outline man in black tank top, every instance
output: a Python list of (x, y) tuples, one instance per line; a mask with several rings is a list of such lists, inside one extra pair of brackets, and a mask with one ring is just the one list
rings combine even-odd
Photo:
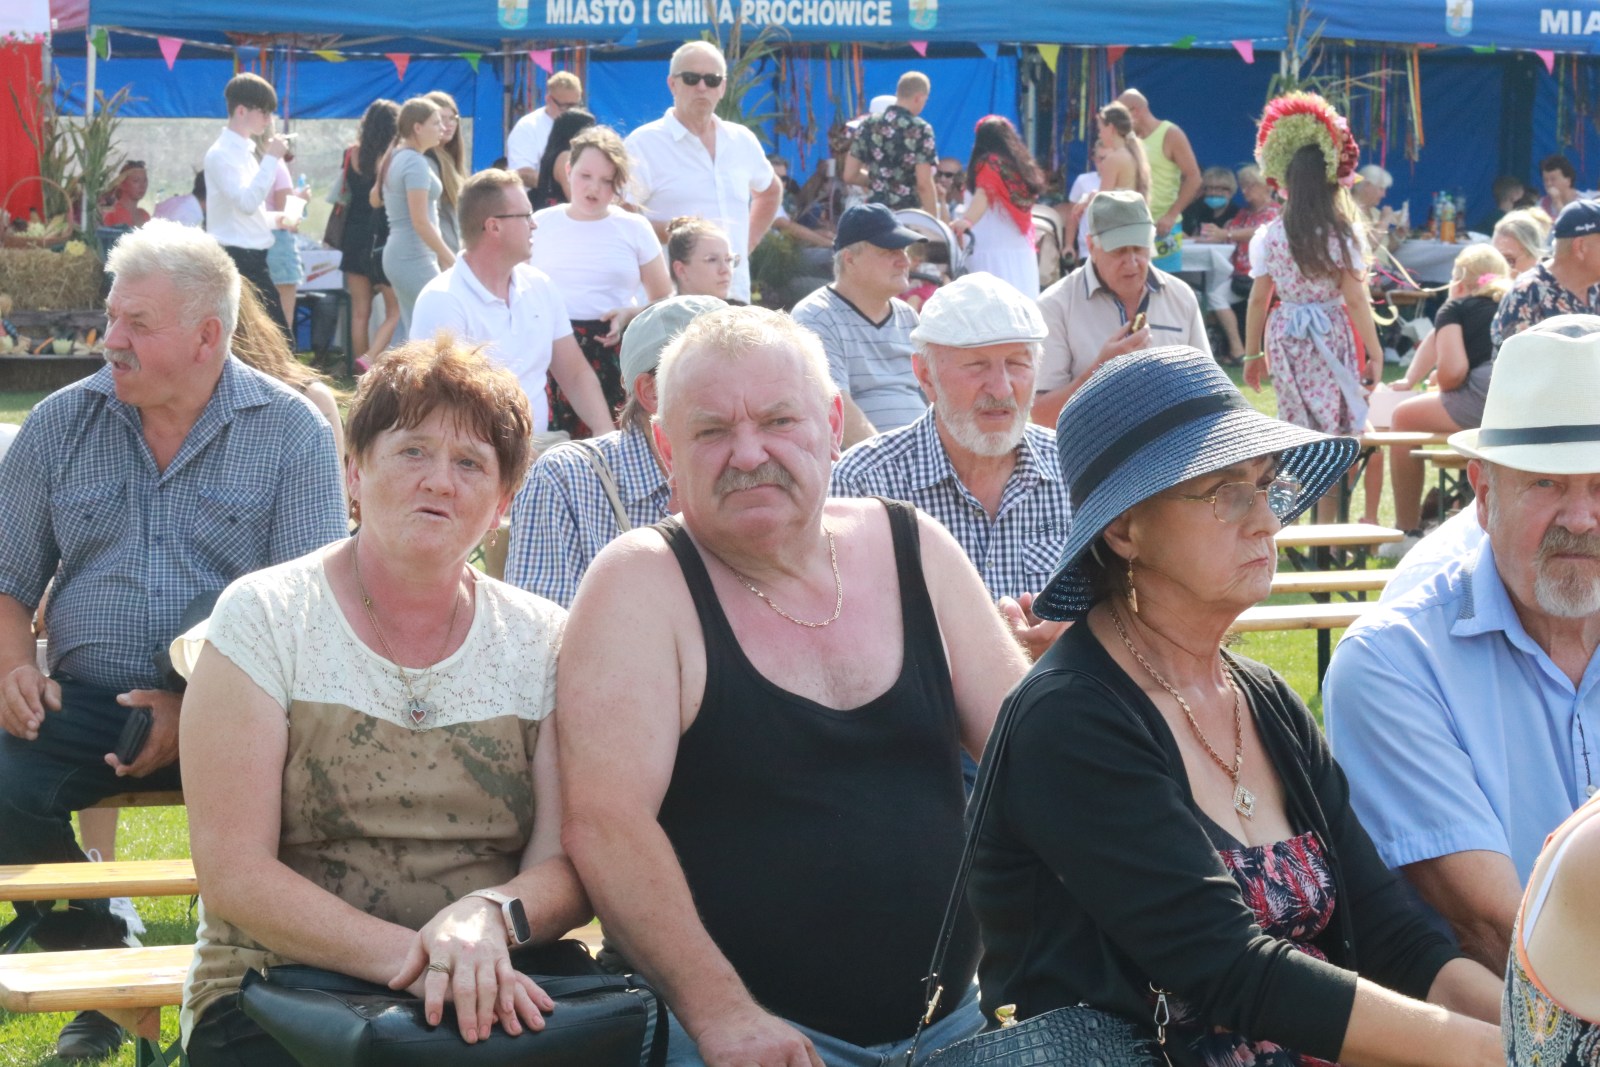
[[(923, 983), (964, 837), (960, 752), (980, 753), (1002, 698), (1028, 666), (962, 550), (942, 527), (906, 506), (876, 499), (828, 500), (826, 494), (843, 418), (818, 340), (786, 316), (751, 307), (702, 315), (667, 352), (658, 371), (659, 440), (682, 516), (614, 540), (591, 565), (572, 607), (558, 672), (565, 843), (617, 953), (656, 984), (673, 1012), (672, 1064), (742, 1065), (873, 1064), (907, 1044), (924, 1009)], [(981, 1026), (971, 986), (978, 948), (971, 922), (957, 930), (941, 1000), (918, 1059)]]

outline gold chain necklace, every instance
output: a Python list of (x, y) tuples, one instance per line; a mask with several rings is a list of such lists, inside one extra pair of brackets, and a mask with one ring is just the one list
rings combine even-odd
[(1235, 739), (1234, 759), (1231, 768), (1217, 752), (1201, 729), (1188, 703), (1139, 651), (1132, 642), (1115, 608), (1108, 608), (1111, 618), (1122, 643), (1156, 683), (1169, 693), (1184, 713), (1193, 732), (1215, 763), (1229, 775), (1234, 784), (1233, 807), (1243, 818), (1253, 818), (1255, 803), (1254, 794), (1242, 784), (1241, 773), (1243, 754), (1242, 726), (1242, 692), (1229, 674), (1228, 681), (1234, 696), (1233, 716)]
[[(408, 698), (407, 711), (414, 726), (419, 727), (426, 725), (437, 709), (416, 694), (405, 668), (399, 664), (380, 627), (373, 611), (371, 598), (365, 589), (360, 573), (358, 547), (359, 531), (353, 540), (352, 549), (355, 579), (365, 612), (378, 638), (385, 656), (394, 664)], [(447, 631), (438, 653), (428, 668), (423, 668), (424, 674), (443, 659), (458, 618), (461, 599), (459, 595), (454, 597), (454, 604)], [(432, 676), (424, 697), (430, 695), (438, 677)]]
[(778, 605), (764, 592), (757, 587), (742, 573), (730, 567), (734, 575), (748, 590), (759, 598), (781, 617), (790, 622), (807, 628), (818, 629), (829, 625), (841, 616), (843, 602), (842, 581), (837, 559), (834, 534), (830, 531), (825, 530), (829, 548), (830, 560), (836, 588), (836, 603), (832, 616), (822, 622), (816, 622), (799, 619), (791, 615)]

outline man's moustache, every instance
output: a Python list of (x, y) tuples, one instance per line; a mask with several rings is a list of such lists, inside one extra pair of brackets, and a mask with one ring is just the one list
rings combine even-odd
[(793, 488), (795, 483), (790, 473), (774, 461), (769, 460), (752, 470), (746, 471), (730, 467), (721, 474), (714, 485), (714, 490), (718, 495), (770, 485), (774, 485), (785, 489)]
[(1594, 559), (1600, 559), (1600, 533), (1577, 534), (1560, 525), (1552, 525), (1541, 540), (1537, 558), (1542, 562), (1554, 555), (1584, 555)]
[(117, 349), (105, 348), (104, 357), (108, 363), (124, 366), (133, 370), (138, 370), (140, 365), (136, 354), (130, 349)]

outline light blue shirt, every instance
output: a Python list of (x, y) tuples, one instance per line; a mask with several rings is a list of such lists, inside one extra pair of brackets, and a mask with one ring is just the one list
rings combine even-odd
[(1395, 867), (1462, 851), (1487, 850), (1510, 856), (1524, 885), (1547, 836), (1584, 801), (1589, 784), (1600, 784), (1600, 655), (1592, 659), (1577, 687), (1525, 631), (1495, 566), (1492, 543), (1486, 538), (1465, 565), (1445, 568), (1402, 599), (1381, 605), (1350, 628), (1334, 654), (1323, 688), (1326, 724), (1333, 750), (1350, 782), (1353, 806), (1386, 863)]

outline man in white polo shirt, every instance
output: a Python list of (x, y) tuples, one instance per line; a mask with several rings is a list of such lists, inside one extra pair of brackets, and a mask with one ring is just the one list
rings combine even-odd
[(730, 245), (739, 258), (729, 298), (746, 303), (751, 299), (749, 255), (766, 233), (781, 203), (782, 187), (755, 136), (745, 127), (718, 119), (714, 110), (726, 90), (727, 66), (721, 51), (706, 41), (694, 41), (680, 47), (672, 56), (668, 85), (675, 103), (660, 119), (637, 128), (624, 142), (634, 165), (629, 197), (651, 221), (660, 239), (666, 240), (666, 225), (677, 216), (699, 216), (717, 224), (728, 234)]
[(547, 432), (549, 415), (545, 386), (547, 373), (555, 378), (583, 421), (601, 434), (615, 428), (600, 385), (575, 340), (562, 297), (547, 275), (529, 265), (532, 242), (532, 214), (519, 176), (509, 170), (491, 169), (474, 174), (462, 187), (457, 207), (464, 248), (455, 265), (429, 282), (418, 297), (412, 317), (411, 336), (425, 339), (444, 329), (465, 341), (487, 344), (491, 358), (516, 374), (531, 403), (536, 435)]
[(538, 183), (538, 171), (555, 119), (583, 102), (582, 83), (576, 75), (567, 71), (560, 71), (551, 75), (547, 83), (544, 106), (523, 116), (513, 127), (506, 140), (507, 168), (517, 172), (527, 188), (531, 189)]
[(289, 338), (290, 328), (267, 265), (267, 254), (273, 243), (277, 219), (266, 210), (265, 203), (277, 174), (279, 161), (288, 151), (288, 140), (280, 135), (267, 136), (258, 159), (252, 138), (270, 132), (278, 99), (272, 85), (257, 75), (242, 72), (227, 83), (224, 93), (229, 122), (203, 158), (208, 204), (205, 229), (220, 243), (236, 265), (243, 279), (251, 283), (267, 313)]

